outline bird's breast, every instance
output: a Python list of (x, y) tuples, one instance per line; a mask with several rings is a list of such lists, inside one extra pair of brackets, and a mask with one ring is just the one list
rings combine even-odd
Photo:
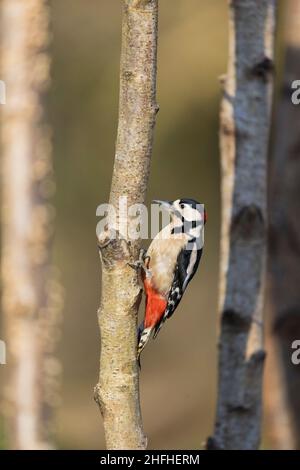
[(152, 283), (158, 292), (167, 298), (171, 286), (173, 281), (177, 258), (179, 253), (186, 243), (185, 239), (180, 239), (172, 240), (168, 239), (164, 240), (158, 240), (154, 239), (149, 248), (147, 254), (150, 258), (149, 265), (149, 269), (151, 273)]

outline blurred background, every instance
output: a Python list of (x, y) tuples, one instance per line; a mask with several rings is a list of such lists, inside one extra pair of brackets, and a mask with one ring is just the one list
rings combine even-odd
[[(157, 92), (160, 109), (157, 120), (147, 204), (153, 199), (192, 197), (205, 204), (208, 216), (205, 234), (205, 247), (200, 269), (174, 316), (155, 341), (143, 353), (141, 377), (141, 401), (144, 426), (150, 449), (198, 449), (213, 430), (216, 393), (218, 256), (219, 252), (220, 196), (218, 132), (220, 94), (219, 77), (226, 72), (227, 52), (227, 0), (161, 0), (159, 18), (158, 81)], [(52, 260), (60, 271), (65, 294), (61, 334), (57, 355), (62, 365), (61, 400), (54, 417), (54, 439), (57, 447), (64, 449), (104, 449), (102, 420), (93, 398), (93, 388), (98, 379), (100, 340), (96, 313), (100, 299), (100, 265), (96, 245), (96, 206), (108, 200), (112, 172), (117, 123), (120, 46), (121, 32), (121, 1), (91, 0), (53, 0), (49, 2), (51, 10), (51, 29), (52, 81), (47, 104), (48, 120), (53, 130), (53, 152), (56, 186), (56, 194), (53, 201), (56, 211), (56, 226)], [(279, 28), (277, 55), (281, 57), (280, 32)], [(4, 366), (0, 366), (0, 380), (3, 387)], [(1, 445), (5, 447), (5, 437), (2, 429)], [(263, 445), (269, 445), (266, 437)]]

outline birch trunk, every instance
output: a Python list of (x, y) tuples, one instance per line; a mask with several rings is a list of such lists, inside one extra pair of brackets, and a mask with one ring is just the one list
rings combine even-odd
[(219, 377), (217, 409), (214, 436), (208, 440), (207, 447), (218, 449), (256, 449), (259, 445), (260, 437), (262, 402), (262, 377), (265, 354), (263, 344), (263, 306), (266, 254), (266, 175), (272, 89), (275, 0), (231, 0), (229, 16), (229, 59), (227, 76), (224, 81), (224, 93), (221, 109), (221, 127), (220, 131), (222, 180), (222, 220), (221, 243), (220, 292), (219, 304), (221, 323), (221, 330), (219, 344)]
[[(104, 422), (107, 449), (145, 449), (146, 439), (143, 432), (139, 398), (139, 378), (136, 358), (137, 342), (136, 330), (138, 309), (141, 298), (141, 291), (136, 272), (127, 264), (138, 258), (140, 244), (138, 240), (128, 243), (129, 235), (122, 232), (122, 237), (127, 241), (111, 238), (113, 226), (111, 222), (108, 229), (99, 235), (99, 245), (102, 262), (102, 299), (98, 314), (101, 336), (101, 349), (99, 382), (95, 389), (95, 398), (100, 408)], [(158, 108), (156, 102), (156, 69), (158, 0), (123, 0), (122, 44), (120, 78), (119, 119), (115, 158), (110, 197), (110, 202), (118, 211), (120, 207), (120, 197), (127, 197), (127, 206), (144, 202), (147, 188), (155, 118)], [(128, 219), (128, 228), (129, 234), (134, 220)]]
[[(292, 425), (293, 440), (289, 447), (300, 449), (300, 368), (291, 362), (292, 348), (292, 342), (296, 339), (300, 340), (300, 294), (299, 290), (300, 278), (299, 256), (300, 250), (300, 226), (299, 222), (300, 200), (300, 106), (292, 103), (291, 96), (293, 91), (291, 87), (294, 80), (300, 80), (300, 2), (296, 0), (289, 0), (286, 5), (286, 45), (283, 84), (277, 115), (276, 135), (273, 158), (271, 168), (270, 205), (271, 218), (270, 222), (270, 269), (272, 289), (271, 305), (272, 309), (272, 331), (274, 336), (275, 346), (278, 350), (277, 361), (281, 373), (282, 395), (283, 405), (288, 412)], [(278, 426), (279, 445), (286, 447), (281, 427)], [(276, 410), (272, 411), (277, 414)]]
[(51, 324), (54, 305), (50, 306), (48, 296), (50, 287), (47, 283), (49, 271), (49, 241), (51, 233), (51, 218), (53, 214), (48, 198), (53, 188), (52, 178), (50, 132), (43, 120), (43, 94), (49, 81), (49, 58), (45, 52), (48, 41), (48, 11), (45, 0), (3, 0), (1, 4), (2, 22), (2, 53), (1, 76), (6, 84), (6, 104), (2, 106), (2, 207), (2, 275), (3, 287), (2, 304), (5, 321), (5, 339), (7, 346), (7, 377), (5, 393), (5, 410), (9, 447), (17, 449), (40, 449), (49, 447), (45, 425), (45, 396), (50, 393), (48, 387), (57, 368), (56, 362), (47, 362), (51, 339), (48, 328)]

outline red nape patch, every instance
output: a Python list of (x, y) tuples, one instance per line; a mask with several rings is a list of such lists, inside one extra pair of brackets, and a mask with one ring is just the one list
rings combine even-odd
[(163, 315), (165, 311), (167, 304), (166, 299), (159, 294), (150, 284), (149, 280), (145, 279), (144, 281), (144, 285), (146, 296), (146, 310), (144, 323), (144, 327), (146, 328), (155, 326), (159, 322)]

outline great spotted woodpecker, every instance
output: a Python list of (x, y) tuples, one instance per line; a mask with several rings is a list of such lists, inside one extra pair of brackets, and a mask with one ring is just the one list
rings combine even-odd
[(141, 353), (153, 333), (153, 338), (156, 337), (166, 319), (171, 317), (178, 305), (189, 283), (195, 274), (201, 258), (204, 242), (204, 225), (206, 221), (206, 212), (203, 205), (192, 199), (179, 199), (172, 202), (166, 201), (152, 201), (158, 203), (170, 213), (171, 222), (158, 233), (151, 243), (146, 253), (142, 255), (139, 265), (142, 269), (142, 277), (146, 299), (144, 319), (138, 330), (138, 344), (137, 357), (139, 363)]

